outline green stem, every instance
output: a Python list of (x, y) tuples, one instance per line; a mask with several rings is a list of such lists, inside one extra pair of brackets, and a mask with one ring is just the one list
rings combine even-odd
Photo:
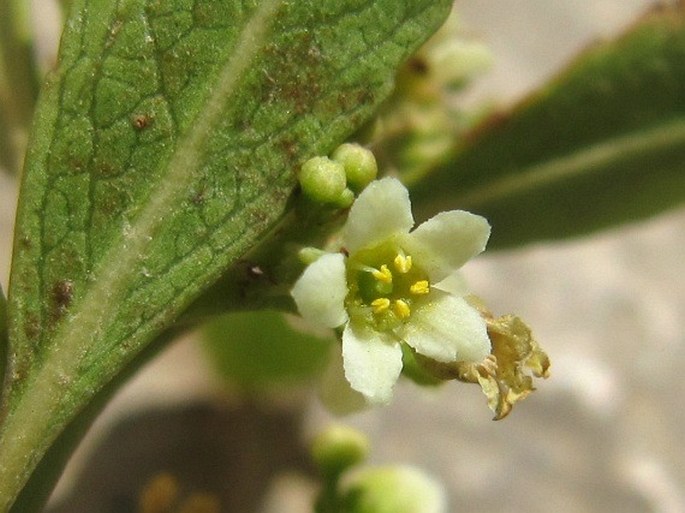
[(339, 489), (340, 474), (324, 478), (323, 486), (315, 505), (315, 513), (344, 513), (343, 502), (340, 496)]

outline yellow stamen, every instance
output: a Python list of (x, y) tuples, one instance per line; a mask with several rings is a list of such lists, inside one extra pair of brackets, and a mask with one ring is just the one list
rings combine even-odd
[(394, 258), (394, 263), (395, 267), (400, 273), (405, 274), (411, 269), (412, 265), (412, 256), (406, 256), (403, 254), (399, 254)]
[(411, 310), (409, 306), (405, 301), (401, 300), (396, 300), (394, 304), (393, 309), (396, 315), (401, 319), (405, 319), (409, 317), (411, 313)]
[(410, 293), (418, 295), (424, 295), (430, 293), (429, 282), (426, 280), (419, 280), (410, 286)]
[(382, 282), (388, 284), (392, 283), (392, 274), (387, 265), (383, 264), (379, 270), (374, 269), (372, 272), (372, 276), (377, 280)]
[(377, 298), (371, 302), (372, 309), (375, 314), (381, 313), (389, 308), (390, 304), (390, 300), (387, 298)]

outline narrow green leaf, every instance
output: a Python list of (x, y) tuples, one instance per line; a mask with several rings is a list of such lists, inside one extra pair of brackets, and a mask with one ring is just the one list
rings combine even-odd
[(29, 29), (28, 10), (30, 5), (24, 0), (0, 0), (0, 166), (12, 172), (17, 172), (22, 162), (21, 155), (24, 151), (29, 123), (32, 118), (38, 92), (39, 76), (36, 64), (32, 35)]
[(308, 333), (291, 325), (297, 318), (289, 319), (287, 315), (277, 311), (257, 311), (253, 312), (237, 312), (222, 316), (210, 322), (204, 329), (204, 344), (216, 369), (228, 382), (250, 391), (300, 383), (315, 376), (322, 368), (334, 337), (332, 330), (328, 337), (317, 334)]
[(194, 300), (272, 227), (285, 212), (298, 165), (313, 155), (326, 154), (366, 121), (391, 90), (396, 66), (438, 27), (449, 11), (450, 1), (337, 0), (234, 2), (171, 0), (73, 0), (62, 42), (59, 65), (43, 89), (20, 196), (9, 301), (10, 375), (0, 408), (0, 512), (6, 512), (49, 446), (68, 423)]
[(412, 192), (413, 201), (424, 217), (444, 209), (463, 208), (486, 215), (494, 227), (490, 247), (509, 247), (536, 240), (563, 238), (650, 216), (685, 202), (685, 8), (679, 7), (651, 13), (618, 40), (601, 44), (584, 53), (568, 70), (508, 114), (496, 116), (480, 128), (448, 164), (436, 170)]

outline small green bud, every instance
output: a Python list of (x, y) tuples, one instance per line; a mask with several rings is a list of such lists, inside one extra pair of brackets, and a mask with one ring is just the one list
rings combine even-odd
[(347, 208), (351, 206), (354, 201), (355, 197), (353, 191), (348, 188), (346, 188), (342, 193), (338, 199), (336, 203), (339, 207), (343, 208)]
[(321, 203), (338, 203), (339, 199), (346, 189), (346, 180), (345, 169), (343, 165), (326, 157), (314, 157), (305, 162), (302, 166), (299, 176), (299, 181), (305, 195), (314, 201)]
[(361, 462), (366, 458), (369, 450), (369, 442), (363, 433), (346, 426), (335, 425), (328, 428), (317, 436), (312, 443), (311, 452), (314, 460), (325, 476), (337, 476), (348, 468)]
[(332, 156), (333, 160), (340, 163), (344, 166), (348, 184), (356, 190), (361, 190), (372, 181), (376, 178), (378, 170), (377, 164), (373, 153), (369, 150), (357, 144), (345, 143), (338, 147), (334, 152)]
[(399, 467), (379, 467), (365, 469), (353, 476), (348, 486), (346, 502), (351, 513), (444, 513), (446, 509), (446, 497), (442, 486), (419, 469), (406, 466)]

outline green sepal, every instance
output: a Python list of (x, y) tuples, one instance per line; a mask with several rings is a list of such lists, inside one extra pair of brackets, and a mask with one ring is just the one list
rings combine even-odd
[(416, 354), (414, 350), (406, 344), (402, 344), (402, 357), (403, 361), (402, 376), (409, 379), (419, 386), (437, 386), (441, 385), (445, 382), (437, 378), (425, 370), (416, 360)]

